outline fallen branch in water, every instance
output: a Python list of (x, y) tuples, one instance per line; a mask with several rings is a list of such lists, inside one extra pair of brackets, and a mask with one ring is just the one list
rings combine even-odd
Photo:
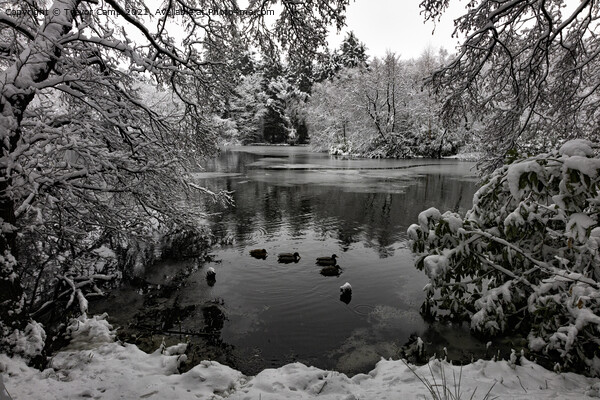
[[(65, 309), (68, 309), (73, 303), (76, 298), (82, 313), (87, 312), (87, 298), (96, 297), (102, 297), (106, 295), (96, 284), (96, 280), (104, 281), (106, 282), (117, 278), (117, 275), (107, 275), (99, 274), (82, 277), (76, 277), (72, 278), (65, 276), (58, 277), (58, 279), (66, 283), (69, 288), (63, 291), (52, 300), (47, 301), (31, 314), (31, 318), (36, 318), (46, 312), (54, 305), (61, 300), (69, 296)], [(84, 289), (89, 290), (89, 293), (84, 293)]]

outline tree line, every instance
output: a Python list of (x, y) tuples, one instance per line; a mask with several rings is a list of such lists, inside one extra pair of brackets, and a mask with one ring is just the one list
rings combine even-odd
[(419, 156), (436, 158), (454, 154), (468, 142), (472, 123), (466, 119), (462, 125), (450, 128), (444, 127), (440, 118), (441, 100), (433, 95), (432, 89), (424, 86), (425, 79), (446, 62), (449, 56), (444, 49), (435, 55), (432, 49), (426, 49), (417, 60), (403, 60), (396, 54), (390, 52), (382, 58), (369, 59), (366, 46), (350, 31), (336, 50), (328, 51), (300, 65), (293, 65), (278, 59), (262, 59), (256, 54), (249, 53), (244, 56), (244, 64), (236, 86), (223, 111), (212, 119), (220, 135), (228, 143), (243, 144), (263, 143), (310, 144), (314, 149), (337, 154), (349, 154), (362, 157), (387, 157), (402, 158)]

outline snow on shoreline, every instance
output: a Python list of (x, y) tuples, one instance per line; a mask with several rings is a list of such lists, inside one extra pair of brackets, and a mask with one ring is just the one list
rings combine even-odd
[[(0, 370), (6, 387), (13, 400), (36, 399), (69, 399), (82, 398), (105, 399), (227, 399), (240, 400), (301, 399), (362, 400), (431, 398), (426, 387), (402, 361), (381, 360), (369, 374), (360, 374), (350, 378), (344, 374), (306, 366), (300, 363), (292, 363), (276, 369), (265, 369), (254, 377), (246, 377), (240, 372), (216, 362), (204, 361), (186, 373), (178, 374), (176, 368), (185, 355), (176, 354), (185, 350), (185, 345), (175, 346), (166, 350), (148, 354), (130, 344), (120, 344), (113, 341), (110, 327), (102, 317), (80, 318), (77, 322), (78, 329), (72, 332), (76, 345), (58, 353), (52, 358), (49, 369), (41, 371), (28, 367), (22, 359), (0, 355)], [(589, 396), (599, 397), (600, 380), (571, 373), (557, 374), (523, 358), (520, 366), (506, 361), (478, 361), (461, 368), (445, 362), (433, 361), (428, 366), (414, 367), (419, 376), (432, 381), (432, 371), (436, 376), (436, 382), (441, 383), (440, 372), (444, 372), (450, 389), (454, 391), (454, 377), (461, 380), (460, 389), (464, 398), (469, 398), (476, 388), (474, 399), (482, 399), (492, 386), (491, 397), (518, 399), (580, 399)]]

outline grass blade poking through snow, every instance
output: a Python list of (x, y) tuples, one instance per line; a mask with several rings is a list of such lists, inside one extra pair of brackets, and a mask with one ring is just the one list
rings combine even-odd
[(1, 373), (0, 375), (0, 400), (12, 400), (12, 398), (8, 392), (8, 391), (5, 386), (3, 381), (3, 377)]
[[(462, 366), (461, 366), (457, 383), (455, 372), (453, 371), (453, 381), (452, 389), (450, 386), (446, 376), (446, 372), (442, 364), (440, 362), (440, 382), (437, 381), (433, 370), (430, 363), (427, 364), (431, 375), (431, 382), (427, 377), (422, 377), (404, 360), (402, 360), (406, 366), (421, 382), (426, 388), (430, 394), (433, 400), (461, 400), (466, 399), (461, 391), (462, 373)], [(493, 400), (498, 397), (491, 397), (491, 392), (495, 384), (494, 382), (487, 392), (480, 400)], [(476, 400), (475, 395), (477, 390), (476, 386), (468, 399), (471, 400)]]

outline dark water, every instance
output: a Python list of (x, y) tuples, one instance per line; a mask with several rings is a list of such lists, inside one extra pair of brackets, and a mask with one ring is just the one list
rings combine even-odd
[[(181, 330), (210, 329), (217, 334), (219, 344), (228, 354), (222, 359), (247, 373), (296, 361), (349, 373), (368, 372), (381, 357), (394, 357), (412, 333), (450, 343), (458, 341), (467, 349), (470, 345), (464, 341), (465, 332), (458, 328), (429, 326), (417, 312), (424, 298), (422, 290), (428, 279), (413, 267), (413, 256), (408, 247), (406, 230), (422, 210), (434, 206), (441, 210), (464, 212), (470, 207), (477, 180), (472, 163), (448, 160), (348, 160), (312, 153), (305, 147), (244, 147), (226, 150), (207, 166), (207, 171), (195, 174), (196, 181), (212, 190), (231, 190), (236, 208), (211, 206), (209, 224), (217, 237), (225, 238), (226, 245), (217, 246), (212, 252), (215, 261), (202, 266), (187, 278), (184, 285), (170, 296), (175, 297), (179, 308), (193, 310), (179, 322)], [(314, 258), (337, 254), (342, 273), (338, 276), (322, 276)], [(297, 252), (302, 256), (298, 263), (278, 264), (277, 254), (283, 252)], [(341, 301), (339, 286), (349, 281), (353, 288), (350, 303)], [(251, 258), (249, 249), (264, 248), (268, 253), (266, 260)], [(205, 279), (206, 269), (211, 266), (216, 270), (216, 283), (211, 287)], [(178, 264), (161, 263), (161, 271), (177, 270)], [(195, 306), (211, 304), (210, 312)]]

